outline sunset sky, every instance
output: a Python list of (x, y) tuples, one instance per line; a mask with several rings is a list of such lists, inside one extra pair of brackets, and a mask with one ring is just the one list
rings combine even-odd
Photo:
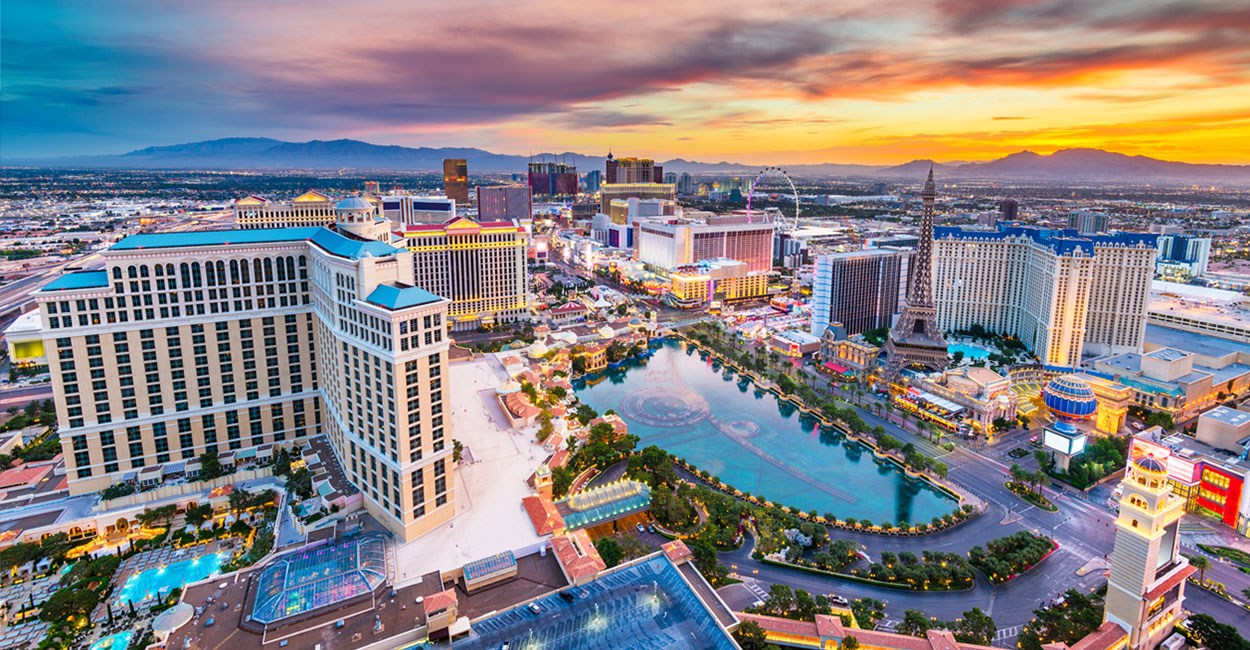
[(501, 153), (569, 151), (767, 164), (829, 162), (898, 163), (917, 158), (980, 161), (1027, 148), (1042, 153), (1076, 145), (1191, 162), (1250, 163), (1250, 2), (1119, 0), (998, 1), (991, 0), (750, 2), (540, 0), (246, 1), (110, 0), (106, 1), (4, 0), (0, 62), (0, 158), (118, 153), (141, 147), (233, 136), (264, 136), (290, 140), (349, 138), (412, 146), (474, 146)]

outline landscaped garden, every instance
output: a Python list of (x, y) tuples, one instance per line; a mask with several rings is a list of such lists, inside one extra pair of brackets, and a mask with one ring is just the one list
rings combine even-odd
[(1021, 530), (1009, 536), (989, 541), (984, 548), (976, 546), (971, 549), (969, 556), (972, 565), (983, 572), (992, 583), (1001, 584), (1032, 568), (1057, 548), (1052, 539)]

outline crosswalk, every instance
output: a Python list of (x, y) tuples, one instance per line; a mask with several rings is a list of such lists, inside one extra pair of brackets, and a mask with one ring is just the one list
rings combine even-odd
[(1001, 641), (1017, 637), (1022, 629), (1021, 625), (1016, 625), (998, 629), (993, 640), (994, 641)]
[(748, 590), (760, 600), (763, 601), (767, 599), (768, 594), (754, 579), (743, 579), (742, 583)]

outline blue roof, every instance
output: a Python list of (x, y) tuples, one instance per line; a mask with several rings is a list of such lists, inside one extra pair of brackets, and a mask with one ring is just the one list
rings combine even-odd
[(518, 565), (512, 551), (506, 551), (471, 562), (463, 566), (464, 579), (470, 581), (509, 569)]
[(197, 231), (181, 233), (163, 233), (132, 235), (124, 238), (109, 249), (112, 250), (135, 250), (149, 248), (164, 248), (286, 242), (306, 240), (311, 241), (331, 254), (354, 259), (362, 257), (390, 255), (401, 250), (382, 242), (354, 240), (323, 227), (301, 227), (297, 228), (283, 228), (244, 230)]
[(402, 251), (400, 249), (379, 241), (363, 241), (351, 239), (325, 228), (315, 228), (311, 240), (320, 247), (333, 255), (355, 259), (363, 257), (375, 257), (391, 255)]
[(1094, 246), (1138, 246), (1155, 248), (1158, 235), (1143, 233), (1128, 233), (1120, 232), (1096, 235), (1083, 235), (1075, 229), (1062, 229), (1000, 224), (997, 230), (966, 229), (958, 226), (934, 226), (934, 239), (1002, 240), (1011, 237), (1028, 237), (1038, 244), (1052, 249), (1057, 255), (1094, 254)]
[(43, 287), (41, 291), (48, 291), (95, 288), (104, 288), (109, 286), (108, 272), (101, 270), (95, 271), (80, 271), (68, 273), (55, 279)]
[(380, 283), (367, 297), (365, 301), (391, 309), (400, 309), (440, 301), (440, 297), (425, 290), (417, 287), (399, 287)]

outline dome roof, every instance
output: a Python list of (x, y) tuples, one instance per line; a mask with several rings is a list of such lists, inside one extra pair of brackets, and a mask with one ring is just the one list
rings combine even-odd
[(363, 210), (372, 211), (375, 207), (368, 201), (358, 196), (354, 196), (340, 200), (334, 207), (334, 211), (354, 211)]
[(1147, 455), (1137, 459), (1134, 462), (1135, 467), (1143, 471), (1159, 474), (1166, 474), (1166, 468), (1163, 463), (1152, 456)]
[(1097, 409), (1097, 400), (1093, 390), (1086, 381), (1075, 375), (1070, 374), (1056, 377), (1049, 382), (1043, 390), (1043, 402), (1059, 421), (1073, 423), (1089, 419)]
[(531, 358), (537, 358), (542, 357), (548, 353), (548, 347), (541, 341), (535, 341), (529, 348), (528, 353)]

